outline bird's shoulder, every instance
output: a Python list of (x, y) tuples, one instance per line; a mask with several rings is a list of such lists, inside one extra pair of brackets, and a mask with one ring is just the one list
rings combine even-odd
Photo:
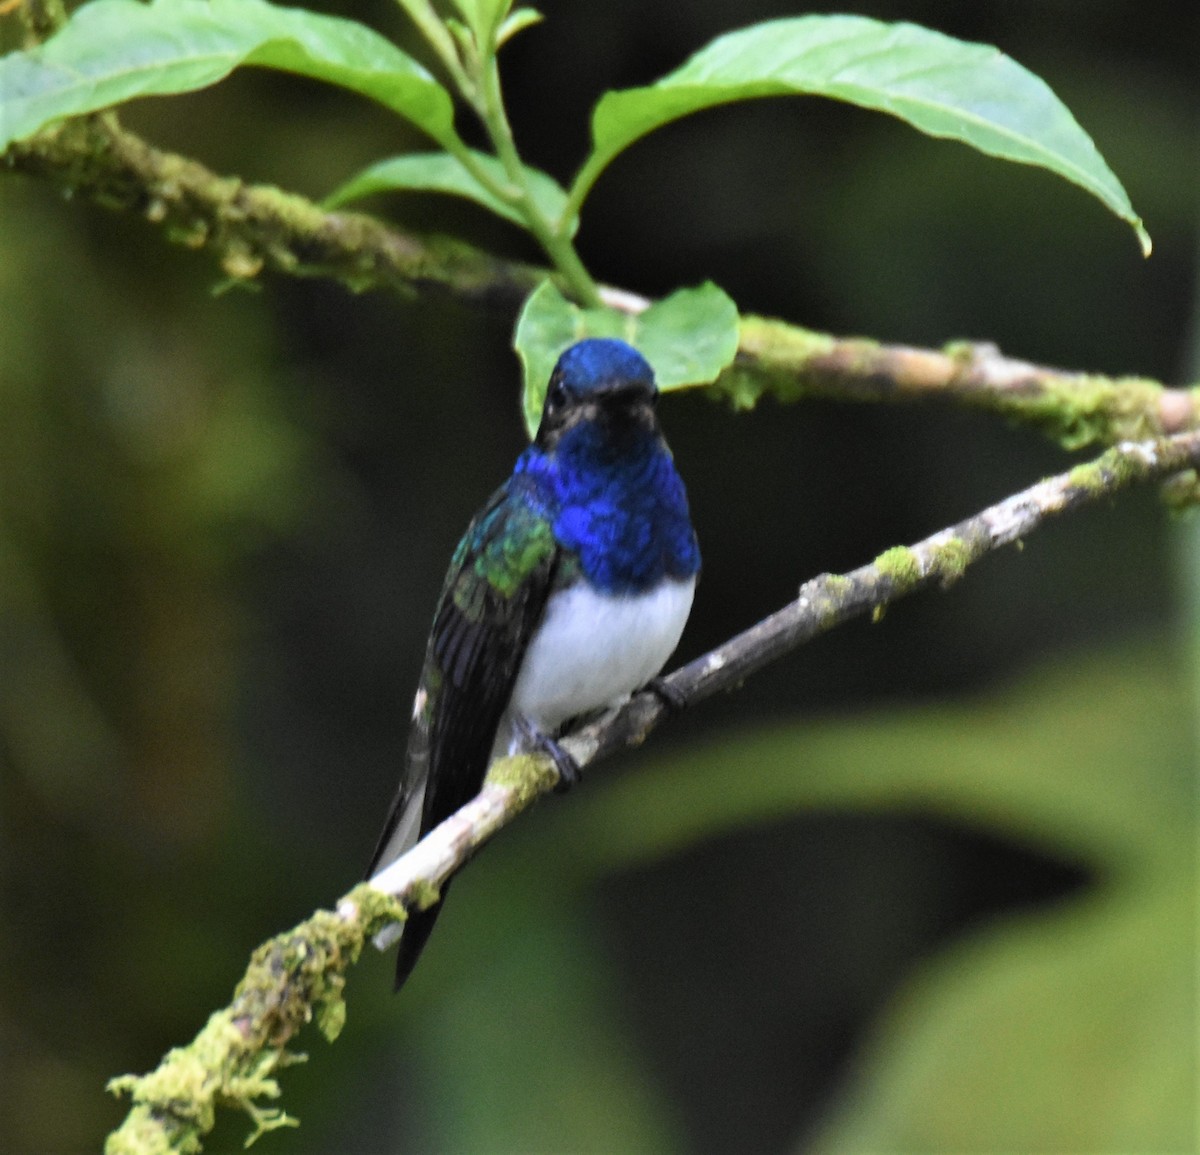
[(556, 538), (552, 519), (517, 478), (500, 487), (469, 525), (454, 554), (442, 592), (431, 635), (429, 658), (451, 692), (485, 684), (489, 690), (507, 698), (523, 649), (542, 612), (552, 587), (569, 580), (578, 567), (574, 552), (562, 548)]
[(470, 523), (454, 554), (443, 592), (443, 600), (449, 599), (460, 611), (470, 614), (481, 609), (480, 599), (511, 598), (519, 594), (523, 585), (552, 566), (558, 546), (551, 515), (534, 497), (520, 478), (513, 478), (500, 487)]

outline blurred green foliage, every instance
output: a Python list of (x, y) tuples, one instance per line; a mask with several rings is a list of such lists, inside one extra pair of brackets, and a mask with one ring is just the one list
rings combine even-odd
[[(465, 873), (412, 986), (392, 1000), (388, 958), (366, 958), (349, 984), (349, 1023), (333, 1049), (313, 1033), (311, 1062), (284, 1076), (285, 1105), (304, 1125), (261, 1141), (279, 1151), (752, 1150), (1195, 1151), (1196, 1016), (1195, 567), (1151, 494), (1135, 494), (1040, 533), (1023, 552), (988, 560), (957, 586), (838, 632), (655, 737), (652, 747), (530, 814)], [(92, 1150), (122, 1112), (101, 1090), (109, 1075), (148, 1068), (227, 999), (253, 945), (348, 888), (364, 865), (393, 785), (429, 614), (456, 535), (523, 444), (510, 319), (284, 281), (219, 296), (206, 258), (168, 247), (142, 222), (75, 205), (38, 184), (5, 176), (0, 184), (0, 1151)], [(970, 335), (1051, 364), (1184, 380), (1195, 277), (1194, 51), (1168, 4), (880, 2), (856, 10), (994, 42), (1049, 81), (1097, 140), (1155, 234), (1155, 257), (1144, 264), (1122, 229), (1062, 182), (922, 139), (883, 118), (808, 102), (764, 102), (665, 129), (616, 164), (596, 191), (578, 244), (598, 277), (649, 294), (713, 278), (743, 306), (821, 328), (917, 343)], [(707, 563), (683, 658), (773, 610), (811, 573), (848, 567), (939, 527), (1072, 460), (1026, 435), (959, 412), (811, 406), (734, 416), (695, 397), (664, 400), (662, 416), (692, 496)], [(585, 112), (602, 88), (645, 83), (730, 25), (729, 6), (620, 3), (564, 7), (508, 49), (513, 121), (532, 161), (561, 178), (583, 155)], [(285, 77), (246, 76), (194, 97), (135, 106), (129, 125), (224, 170), (321, 196), (398, 142), (382, 113)], [(524, 257), (533, 253), (471, 206), (408, 195), (372, 207)], [(388, 5), (340, 5), (391, 34), (400, 20)], [(208, 1150), (239, 1150), (248, 1127), (229, 1119)], [(738, 8), (743, 22), (794, 12), (765, 0)]]
[[(846, 1097), (814, 1145), (822, 1151), (1188, 1151), (1195, 1136), (1196, 993), (1194, 732), (1185, 680), (1164, 643), (1068, 657), (1003, 690), (966, 703), (874, 712), (864, 717), (732, 733), (602, 784), (536, 834), (496, 849), (461, 896), (455, 971), (471, 972), (471, 943), (486, 943), (497, 904), (519, 928), (513, 947), (490, 952), (484, 977), (459, 973), (437, 984), (466, 983), (469, 993), (449, 1011), (422, 1007), (420, 1041), (443, 1086), (459, 1089), (439, 1117), (438, 1150), (662, 1150), (671, 1119), (636, 1110), (656, 1077), (642, 1055), (611, 1045), (609, 1007), (619, 983), (584, 911), (599, 880), (679, 855), (733, 832), (752, 832), (806, 811), (851, 809), (875, 815), (920, 812), (991, 830), (1014, 842), (1082, 866), (1095, 881), (1090, 891), (1037, 912), (991, 920), (900, 987), (881, 1026), (869, 1036)], [(561, 1052), (565, 1066), (582, 1038), (591, 1070), (582, 1083), (608, 1103), (614, 1088), (637, 1087), (620, 1122), (641, 1128), (631, 1136), (596, 1126), (597, 1106), (521, 1094)], [(702, 889), (683, 898), (699, 932), (739, 952), (723, 931), (720, 906)], [(754, 921), (793, 920), (789, 890), (754, 894)], [(743, 959), (727, 960), (728, 982), (753, 981)], [(524, 1069), (523, 1038), (538, 1057), (535, 1070)]]

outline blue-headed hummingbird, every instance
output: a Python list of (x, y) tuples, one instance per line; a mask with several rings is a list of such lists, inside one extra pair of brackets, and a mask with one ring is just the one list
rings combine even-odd
[[(472, 521), (454, 553), (435, 614), (414, 706), (405, 769), (368, 872), (371, 877), (478, 793), (492, 759), (538, 746), (552, 754), (566, 782), (579, 770), (554, 741), (565, 722), (617, 704), (655, 679), (680, 639), (692, 600), (701, 561), (685, 490), (656, 418), (657, 387), (650, 365), (633, 347), (616, 339), (586, 339), (566, 349), (550, 376), (537, 437), (518, 459), (513, 472)], [(440, 904), (410, 914), (400, 941), (396, 987), (409, 976), (440, 912)]]

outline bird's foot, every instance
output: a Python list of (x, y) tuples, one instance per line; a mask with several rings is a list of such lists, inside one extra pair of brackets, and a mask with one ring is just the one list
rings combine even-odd
[(558, 793), (564, 793), (582, 781), (582, 772), (577, 761), (562, 747), (553, 739), (547, 736), (543, 736), (542, 748), (552, 759), (560, 777), (553, 790)]
[(582, 780), (582, 772), (576, 760), (553, 738), (543, 732), (526, 719), (521, 718), (518, 723), (526, 744), (532, 749), (538, 750), (548, 755), (553, 761), (558, 774), (558, 781), (553, 789), (557, 793), (564, 793)]
[(656, 676), (643, 687), (644, 691), (651, 693), (658, 698), (668, 712), (673, 715), (682, 712), (686, 706), (686, 700), (682, 694), (668, 683), (662, 676)]

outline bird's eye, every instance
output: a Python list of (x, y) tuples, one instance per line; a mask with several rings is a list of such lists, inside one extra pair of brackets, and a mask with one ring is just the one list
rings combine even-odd
[(546, 405), (548, 409), (559, 409), (567, 402), (566, 390), (560, 377), (554, 375), (549, 382), (546, 398)]

